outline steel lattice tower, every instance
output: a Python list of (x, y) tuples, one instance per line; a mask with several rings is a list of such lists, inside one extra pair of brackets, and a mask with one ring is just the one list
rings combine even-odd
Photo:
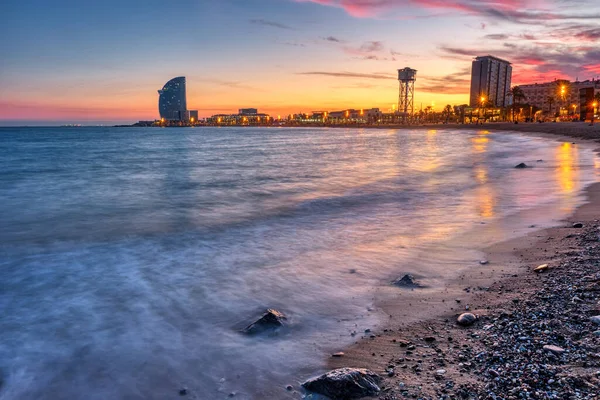
[(406, 67), (406, 68), (398, 70), (399, 90), (398, 112), (403, 114), (403, 120), (406, 122), (408, 115), (412, 116), (414, 113), (414, 82), (415, 84), (417, 70)]

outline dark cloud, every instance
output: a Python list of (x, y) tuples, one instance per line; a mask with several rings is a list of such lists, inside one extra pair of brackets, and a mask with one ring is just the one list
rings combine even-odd
[(505, 34), (489, 34), (484, 36), (484, 39), (499, 40), (505, 40), (509, 38), (509, 35)]
[(450, 94), (464, 94), (469, 93), (470, 85), (470, 68), (464, 68), (464, 69), (442, 76), (430, 77), (432, 76), (426, 76), (422, 77), (424, 83), (418, 86), (419, 91), (435, 93)]
[(384, 46), (382, 42), (378, 41), (368, 41), (370, 42), (366, 42), (360, 46), (359, 51), (364, 52), (378, 52), (384, 49)]
[(248, 21), (251, 22), (249, 23), (260, 25), (272, 27), (279, 28), (279, 29), (292, 30), (293, 28), (289, 26), (275, 21), (271, 21), (263, 19), (252, 19)]
[(333, 77), (344, 78), (350, 78), (373, 79), (385, 79), (383, 80), (392, 79), (396, 79), (396, 76), (394, 75), (383, 73), (370, 73), (372, 74), (364, 73), (340, 72), (332, 72), (312, 71), (307, 72), (300, 72), (295, 75), (313, 75)]
[(574, 79), (576, 77), (588, 78), (591, 71), (584, 66), (597, 64), (600, 59), (600, 48), (592, 46), (583, 49), (568, 43), (556, 44), (551, 46), (517, 42), (512, 43), (506, 43), (501, 47), (486, 47), (485, 50), (474, 48), (459, 48), (447, 46), (440, 46), (439, 49), (443, 55), (465, 60), (467, 58), (489, 54), (505, 59), (513, 63), (513, 71), (516, 71), (518, 80), (534, 79), (547, 79), (551, 77), (562, 77)]
[(323, 38), (323, 40), (336, 43), (342, 43), (344, 42), (340, 39), (333, 36), (330, 36)]

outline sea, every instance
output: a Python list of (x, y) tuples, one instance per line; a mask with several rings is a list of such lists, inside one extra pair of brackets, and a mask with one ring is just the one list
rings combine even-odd
[[(486, 246), (559, 223), (585, 201), (584, 188), (598, 180), (600, 161), (591, 147), (564, 140), (501, 131), (441, 129), (279, 128), (118, 128), (100, 127), (0, 128), (0, 400), (87, 399), (179, 399), (182, 388), (190, 399), (299, 399), (307, 396), (299, 384), (325, 370), (329, 355), (357, 341), (366, 329), (384, 328), (387, 316), (380, 308), (381, 295), (403, 296), (390, 282), (406, 273), (415, 274), (431, 290), (442, 290), (450, 279), (470, 268), (487, 268), (479, 264)], [(240, 332), (270, 307), (287, 315), (286, 327), (256, 336)], [(529, 168), (513, 168), (523, 161)]]

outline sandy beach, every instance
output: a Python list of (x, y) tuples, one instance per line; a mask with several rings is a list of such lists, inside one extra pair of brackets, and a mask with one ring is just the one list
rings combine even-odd
[[(344, 367), (367, 368), (384, 378), (379, 398), (388, 400), (406, 398), (438, 399), (469, 398), (478, 399), (517, 398), (551, 399), (596, 399), (600, 390), (600, 325), (596, 325), (590, 318), (600, 313), (600, 266), (596, 260), (600, 255), (599, 227), (600, 201), (600, 184), (594, 184), (586, 190), (587, 202), (570, 217), (554, 228), (539, 230), (534, 225), (526, 236), (491, 246), (485, 250), (487, 263), (469, 269), (454, 282), (449, 282), (445, 291), (418, 295), (419, 289), (409, 289), (398, 295), (397, 299), (379, 305), (389, 316), (389, 323), (358, 334), (356, 343), (330, 359), (329, 367), (333, 369)], [(600, 126), (580, 123), (504, 124), (478, 125), (435, 125), (422, 128), (464, 128), (528, 132), (537, 135), (560, 135), (570, 141), (600, 139)], [(477, 321), (471, 326), (461, 327), (456, 322), (459, 315), (465, 311), (477, 315)], [(540, 264), (548, 264), (550, 268), (540, 273), (532, 272)], [(406, 311), (406, 296), (414, 300)], [(406, 318), (410, 313), (416, 318)]]

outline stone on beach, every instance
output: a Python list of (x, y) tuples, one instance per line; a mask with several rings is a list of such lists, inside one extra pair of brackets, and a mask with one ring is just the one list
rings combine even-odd
[(538, 272), (539, 273), (545, 271), (549, 268), (549, 264), (543, 264), (541, 265), (540, 265), (533, 270), (534, 272)]
[(524, 163), (521, 163), (517, 165), (514, 167), (518, 169), (528, 168), (528, 165)]
[(264, 315), (256, 321), (243, 329), (243, 332), (249, 334), (255, 334), (260, 333), (266, 330), (270, 330), (278, 328), (283, 326), (284, 322), (287, 318), (284, 314), (276, 310), (272, 309), (268, 309)]
[(405, 274), (403, 277), (396, 280), (392, 283), (396, 286), (401, 287), (411, 288), (422, 287), (415, 279), (413, 275), (409, 274)]
[(477, 319), (475, 315), (471, 313), (462, 313), (457, 319), (457, 323), (462, 326), (469, 326), (473, 324), (476, 320)]
[(590, 319), (591, 322), (595, 324), (600, 325), (600, 316), (592, 316)]
[(571, 226), (574, 228), (583, 228), (583, 224), (581, 223), (575, 223)]
[(544, 351), (545, 350), (551, 352), (555, 354), (561, 354), (565, 352), (565, 349), (562, 348), (557, 346), (551, 345), (547, 345), (543, 346)]
[(351, 399), (377, 395), (381, 391), (380, 387), (381, 377), (375, 373), (367, 369), (351, 368), (342, 368), (330, 371), (316, 378), (308, 380), (302, 384), (305, 389), (335, 399)]

